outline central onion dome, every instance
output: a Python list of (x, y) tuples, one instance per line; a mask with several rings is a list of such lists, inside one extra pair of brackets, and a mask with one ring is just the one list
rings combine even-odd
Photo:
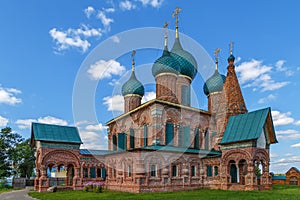
[(178, 63), (180, 67), (180, 69), (179, 73), (182, 75), (188, 76), (189, 77), (193, 80), (196, 75), (197, 71), (197, 63), (195, 59), (192, 54), (187, 51), (183, 49), (181, 45), (178, 37), (176, 37), (175, 40), (173, 47), (171, 51), (171, 55)]
[(218, 69), (216, 69), (214, 73), (205, 83), (203, 87), (203, 92), (204, 90), (205, 95), (208, 95), (215, 92), (221, 92), (223, 90), (223, 86), (226, 79), (226, 76), (223, 75), (218, 72)]
[(152, 69), (152, 73), (154, 77), (162, 73), (172, 73), (177, 75), (179, 72), (179, 65), (177, 61), (172, 57), (166, 46), (161, 57), (156, 60), (153, 65)]
[(143, 84), (139, 81), (137, 79), (135, 75), (135, 73), (133, 69), (130, 79), (126, 82), (124, 84), (122, 87), (122, 94), (123, 96), (130, 95), (138, 95), (142, 97), (144, 94), (144, 88)]

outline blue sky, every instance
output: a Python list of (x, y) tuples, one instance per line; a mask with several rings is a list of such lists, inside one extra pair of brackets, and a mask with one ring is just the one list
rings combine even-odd
[[(0, 127), (11, 126), (15, 132), (22, 134), (26, 138), (30, 137), (30, 123), (34, 121), (64, 125), (77, 125), (87, 148), (106, 148), (106, 129), (104, 123), (122, 111), (122, 97), (120, 97), (120, 83), (125, 82), (131, 68), (130, 51), (126, 52), (114, 59), (106, 60), (96, 56), (111, 52), (98, 50), (104, 41), (111, 40), (111, 48), (120, 43), (119, 33), (137, 28), (154, 27), (161, 28), (165, 21), (169, 21), (169, 47), (173, 41), (174, 19), (170, 16), (177, 5), (182, 9), (179, 20), (180, 31), (199, 43), (213, 59), (213, 52), (217, 47), (221, 48), (219, 67), (221, 73), (226, 74), (229, 41), (234, 41), (234, 54), (236, 58), (236, 69), (247, 106), (249, 111), (270, 106), (279, 143), (271, 147), (271, 171), (284, 172), (292, 166), (300, 167), (300, 131), (299, 86), (300, 64), (299, 60), (300, 44), (300, 28), (297, 24), (300, 17), (298, 10), (300, 2), (294, 1), (247, 1), (242, 4), (238, 1), (195, 1), (138, 0), (102, 1), (90, 0), (86, 1), (76, 0), (69, 1), (3, 0), (0, 4)], [(74, 113), (74, 93), (81, 70), (86, 70), (85, 74), (96, 88), (92, 96), (93, 100), (86, 103), (95, 110), (91, 118), (77, 117)], [(161, 49), (146, 49), (137, 50), (136, 61), (138, 78), (143, 79), (142, 69), (151, 69), (151, 64), (161, 55)], [(196, 97), (196, 103), (199, 108), (206, 109), (207, 100), (202, 91), (204, 80), (200, 73), (195, 79), (192, 84)], [(153, 98), (153, 77), (150, 76), (146, 85), (146, 100)], [(163, 35), (160, 40), (153, 40), (156, 46), (163, 46)], [(185, 48), (192, 48), (192, 44), (186, 44)], [(112, 100), (115, 105), (109, 105)], [(151, 33), (147, 38), (151, 39)], [(85, 111), (85, 106), (81, 107)]]

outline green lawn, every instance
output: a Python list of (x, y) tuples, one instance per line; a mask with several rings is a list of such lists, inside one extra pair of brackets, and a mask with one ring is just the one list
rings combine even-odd
[(14, 190), (11, 188), (7, 188), (3, 187), (5, 188), (0, 188), (0, 194), (6, 192), (8, 192)]
[(219, 200), (236, 199), (240, 200), (249, 199), (261, 199), (265, 200), (268, 199), (277, 200), (284, 199), (291, 200), (295, 199), (300, 200), (300, 187), (296, 186), (274, 185), (272, 191), (233, 191), (211, 190), (206, 190), (185, 191), (179, 192), (157, 193), (152, 193), (136, 194), (120, 192), (106, 191), (102, 193), (98, 193), (79, 191), (72, 191), (52, 193), (46, 193), (30, 192), (29, 195), (38, 199), (45, 200), (52, 200), (62, 199), (66, 200), (85, 199), (99, 199), (103, 200), (108, 199), (110, 200), (115, 199), (135, 199), (144, 199), (142, 200), (151, 199), (164, 199), (168, 200), (179, 199), (177, 200), (186, 199), (190, 200), (195, 199), (214, 199)]

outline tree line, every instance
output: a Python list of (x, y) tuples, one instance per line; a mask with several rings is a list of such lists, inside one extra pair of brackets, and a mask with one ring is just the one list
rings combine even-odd
[(16, 177), (23, 177), (30, 178), (33, 174), (33, 170), (35, 166), (35, 160), (34, 151), (30, 145), (30, 138), (26, 139), (17, 133), (14, 133), (10, 127), (5, 128), (1, 129), (0, 136), (0, 179), (13, 175)]

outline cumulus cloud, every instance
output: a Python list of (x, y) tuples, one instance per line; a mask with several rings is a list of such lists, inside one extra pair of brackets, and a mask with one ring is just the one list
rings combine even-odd
[(277, 126), (288, 125), (294, 123), (295, 120), (291, 117), (291, 112), (282, 113), (279, 111), (274, 110), (273, 112), (272, 110), (272, 116), (274, 125)]
[(236, 72), (238, 73), (240, 82), (245, 86), (243, 87), (254, 87), (254, 91), (257, 88), (261, 88), (262, 91), (271, 91), (279, 89), (290, 83), (288, 82), (277, 82), (272, 78), (270, 74), (272, 71), (272, 66), (268, 66), (263, 64), (262, 61), (261, 61), (253, 59), (250, 61), (241, 63), (241, 64), (236, 67)]
[(300, 126), (300, 120), (299, 120), (294, 123), (296, 126)]
[(156, 98), (156, 93), (154, 92), (146, 92), (142, 99), (142, 103), (144, 103)]
[(114, 43), (120, 43), (120, 38), (118, 36), (114, 36), (112, 37), (111, 38)]
[(267, 95), (269, 96), (259, 99), (258, 103), (260, 104), (264, 104), (265, 103), (276, 99), (276, 96), (272, 94)]
[(291, 148), (300, 148), (300, 143), (295, 144), (291, 145)]
[(300, 138), (300, 134), (299, 131), (291, 129), (287, 129), (289, 130), (280, 130), (276, 131), (277, 137), (280, 139), (290, 140), (294, 139), (298, 139)]
[(107, 142), (106, 129), (108, 128), (101, 123), (94, 123), (87, 121), (80, 121), (82, 122), (77, 122), (76, 124), (78, 127), (79, 133), (83, 143), (81, 146), (81, 148), (92, 149), (107, 149)]
[(17, 124), (20, 129), (26, 129), (31, 127), (31, 123), (34, 122), (42, 123), (47, 124), (52, 124), (65, 126), (68, 125), (67, 121), (51, 116), (47, 116), (45, 117), (41, 117), (37, 119), (19, 119), (14, 123)]
[(0, 105), (1, 103), (5, 104), (12, 105), (18, 104), (22, 102), (21, 98), (16, 97), (16, 95), (21, 94), (21, 91), (14, 88), (6, 88), (0, 87)]
[(9, 121), (9, 120), (4, 117), (0, 116), (0, 127), (7, 126), (7, 125)]
[(100, 19), (100, 20), (102, 23), (104, 27), (109, 27), (112, 22), (113, 24), (114, 20), (111, 18), (107, 17), (105, 11), (99, 11), (97, 15), (97, 18)]
[(285, 72), (285, 75), (287, 76), (291, 76), (295, 73), (293, 71), (289, 70), (288, 69), (288, 68), (284, 66), (284, 65), (286, 61), (284, 60), (278, 60), (275, 65), (277, 70), (277, 71), (281, 72)]
[(112, 96), (108, 96), (103, 98), (103, 104), (107, 106), (109, 112), (110, 111), (118, 111), (123, 112), (124, 110), (124, 97), (121, 95), (116, 95)]
[(132, 10), (136, 8), (136, 6), (132, 1), (126, 0), (125, 1), (121, 1), (119, 4), (119, 7), (122, 8), (120, 9), (124, 11), (128, 10)]
[(90, 18), (91, 15), (95, 13), (95, 9), (91, 6), (88, 6), (85, 10), (84, 8), (84, 12), (87, 18)]
[(92, 125), (88, 125), (86, 126), (86, 130), (91, 131), (105, 131), (108, 127), (103, 125), (102, 123), (98, 123), (100, 124)]
[(106, 61), (104, 60), (100, 60), (95, 63), (96, 64), (91, 65), (87, 72), (90, 76), (92, 80), (100, 80), (106, 78), (111, 78), (113, 74), (114, 75), (122, 75), (125, 70), (125, 67), (123, 66), (118, 62), (114, 60), (110, 60)]
[(144, 6), (151, 6), (155, 8), (159, 8), (162, 4), (164, 0), (139, 0), (142, 4)]
[(81, 25), (81, 27), (77, 29), (73, 29), (69, 28), (68, 30), (64, 31), (57, 30), (56, 28), (51, 29), (49, 32), (50, 35), (55, 42), (57, 47), (57, 50), (60, 51), (68, 49), (71, 47), (75, 47), (81, 49), (84, 53), (91, 46), (90, 41), (89, 43), (88, 38), (93, 37), (98, 37), (102, 36), (101, 29), (90, 28), (86, 25)]

